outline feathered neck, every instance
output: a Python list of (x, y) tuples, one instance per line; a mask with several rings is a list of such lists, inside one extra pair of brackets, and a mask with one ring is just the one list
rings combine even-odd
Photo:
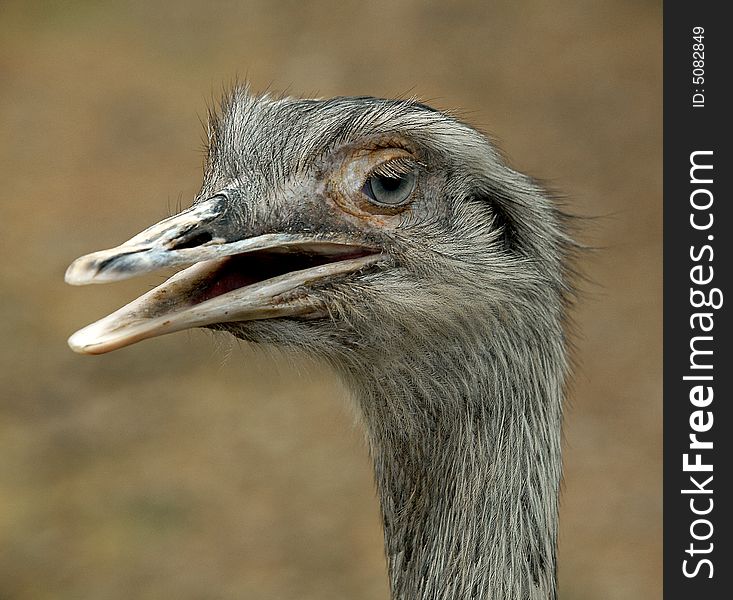
[(373, 460), (383, 519), (391, 592), (393, 600), (495, 600), (512, 599), (547, 600), (556, 598), (556, 551), (558, 492), (561, 473), (561, 413), (565, 364), (560, 331), (504, 335), (496, 329), (484, 340), (479, 328), (458, 337), (430, 338), (430, 347), (418, 346), (397, 360), (375, 354), (369, 367), (352, 368), (349, 378), (362, 411)]

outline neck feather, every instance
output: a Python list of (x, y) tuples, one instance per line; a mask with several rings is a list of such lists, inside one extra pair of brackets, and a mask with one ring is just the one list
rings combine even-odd
[(556, 546), (558, 491), (561, 472), (560, 435), (563, 386), (565, 366), (561, 344), (546, 344), (536, 337), (520, 344), (494, 339), (494, 345), (478, 340), (467, 352), (467, 338), (433, 346), (436, 350), (411, 353), (410, 358), (393, 361), (375, 356), (369, 372), (352, 370), (350, 378), (363, 414), (371, 450), (383, 518), (390, 584), (393, 600), (523, 599), (540, 600), (555, 599)]

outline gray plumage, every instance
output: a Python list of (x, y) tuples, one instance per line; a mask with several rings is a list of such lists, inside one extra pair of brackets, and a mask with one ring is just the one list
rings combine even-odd
[[(508, 166), (485, 136), (453, 117), (411, 100), (386, 100), (366, 97), (311, 100), (255, 96), (237, 87), (210, 118), (208, 156), (199, 203), (227, 189), (227, 226), (218, 232), (224, 239), (287, 232), (347, 236), (383, 250), (379, 265), (308, 286), (308, 301), (319, 309), (305, 318), (288, 317), (209, 324), (245, 340), (301, 350), (329, 363), (353, 392), (373, 459), (382, 514), (392, 598), (402, 600), (517, 599), (555, 599), (558, 495), (561, 473), (561, 428), (563, 395), (568, 366), (564, 326), (571, 293), (568, 264), (573, 248), (564, 217), (552, 199), (532, 180)], [(351, 197), (339, 187), (352, 176), (350, 162), (377, 148), (399, 148), (414, 156), (418, 181), (409, 208), (394, 210), (340, 206)], [(296, 301), (301, 288), (284, 296), (284, 301)]]

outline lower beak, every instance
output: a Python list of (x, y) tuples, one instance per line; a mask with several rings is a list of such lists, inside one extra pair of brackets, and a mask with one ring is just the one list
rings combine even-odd
[(326, 239), (293, 234), (274, 233), (228, 242), (217, 236), (217, 221), (221, 220), (225, 211), (224, 197), (217, 196), (153, 226), (118, 247), (83, 256), (72, 263), (66, 273), (66, 281), (73, 285), (100, 283), (128, 278), (165, 267), (192, 264), (152, 290), (106, 317), (76, 332), (67, 340), (71, 349), (81, 354), (101, 354), (146, 339), (189, 328), (229, 322), (275, 318), (313, 316), (323, 308), (308, 294), (309, 286), (361, 270), (383, 259), (376, 249), (336, 239)]

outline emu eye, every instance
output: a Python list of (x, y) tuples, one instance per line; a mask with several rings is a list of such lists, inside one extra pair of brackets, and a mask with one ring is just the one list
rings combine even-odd
[(376, 174), (369, 177), (361, 191), (372, 200), (379, 204), (389, 206), (398, 206), (404, 203), (408, 199), (415, 188), (417, 178), (415, 170), (407, 173), (394, 176), (388, 176)]

